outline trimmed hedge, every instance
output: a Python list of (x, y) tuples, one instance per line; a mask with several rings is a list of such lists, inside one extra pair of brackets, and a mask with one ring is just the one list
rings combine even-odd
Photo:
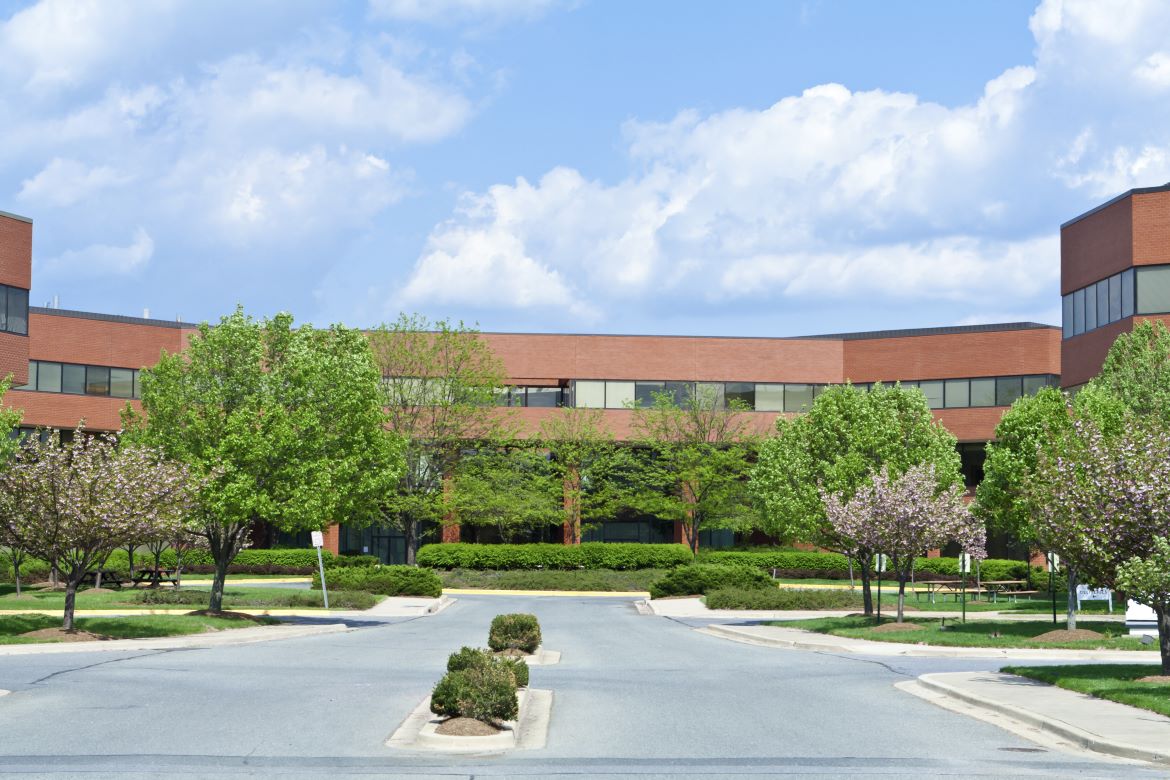
[(523, 613), (498, 614), (492, 621), (489, 632), (488, 645), (491, 650), (498, 652), (509, 650), (518, 650), (530, 654), (535, 652), (542, 640), (540, 626), (535, 615)]
[(773, 589), (757, 588), (753, 589), (723, 588), (708, 593), (705, 598), (706, 606), (710, 609), (775, 610), (822, 610), (859, 608), (862, 604), (862, 594), (845, 589), (789, 589), (777, 588)]
[(650, 586), (651, 597), (681, 596), (702, 595), (714, 590), (728, 588), (754, 589), (773, 588), (772, 579), (763, 572), (749, 567), (706, 564), (692, 564), (674, 569)]
[(439, 569), (516, 570), (535, 569), (605, 569), (626, 570), (650, 568), (670, 568), (691, 563), (693, 559), (688, 547), (678, 544), (608, 543), (593, 542), (577, 545), (568, 545), (537, 543), (527, 544), (492, 544), (450, 543), (425, 545), (419, 550), (417, 561), (419, 565)]
[(469, 668), (476, 668), (492, 664), (500, 664), (512, 672), (518, 687), (527, 687), (530, 679), (529, 668), (527, 664), (523, 659), (492, 655), (489, 651), (465, 646), (457, 652), (448, 657), (447, 672), (462, 671)]
[(513, 670), (501, 663), (490, 663), (447, 673), (436, 685), (432, 693), (430, 707), (433, 713), (448, 717), (468, 717), (494, 725), (501, 721), (515, 719), (518, 715), (517, 682)]
[[(844, 555), (836, 553), (796, 552), (779, 551), (771, 552), (711, 551), (700, 556), (701, 563), (731, 566), (744, 566), (768, 572), (775, 568), (780, 577), (791, 578), (847, 579), (849, 575), (848, 559)], [(986, 559), (980, 563), (981, 578), (990, 580), (1007, 579), (1024, 579), (1028, 578), (1029, 566), (1025, 562), (1003, 559)], [(916, 559), (915, 574), (928, 573), (943, 578), (958, 577), (959, 559), (946, 557), (934, 558), (921, 557)]]
[[(402, 596), (439, 597), (442, 592), (442, 584), (437, 574), (429, 569), (406, 566), (381, 566), (379, 567), (345, 568), (332, 568), (326, 570), (326, 582), (330, 590), (360, 591), (390, 596)], [(321, 585), (319, 572), (313, 575), (313, 589), (320, 589)]]

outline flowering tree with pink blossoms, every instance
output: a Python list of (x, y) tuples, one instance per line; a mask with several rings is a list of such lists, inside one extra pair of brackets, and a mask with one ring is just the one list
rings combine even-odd
[(9, 469), (0, 475), (0, 492), (11, 498), (11, 504), (28, 528), (29, 551), (41, 558), (56, 561), (65, 585), (64, 630), (73, 631), (76, 590), (91, 567), (105, 560), (112, 551), (130, 540), (153, 537), (166, 530), (176, 534), (191, 506), (193, 490), (186, 467), (164, 459), (158, 450), (133, 446), (120, 447), (112, 435), (89, 436), (78, 430), (70, 442), (62, 443), (56, 431), (42, 442), (31, 436), (19, 449)]
[[(1035, 524), (1040, 541), (1060, 553), (1079, 576), (1098, 586), (1115, 588), (1121, 585), (1117, 574), (1132, 560), (1148, 561), (1159, 553), (1158, 540), (1170, 537), (1170, 434), (1157, 423), (1141, 424), (1136, 419), (1125, 432), (1109, 437), (1091, 422), (1077, 422), (1072, 433), (1061, 441), (1056, 454), (1041, 461), (1038, 477), (1033, 483), (1034, 503), (1041, 508)], [(1163, 670), (1170, 675), (1170, 609), (1166, 603), (1152, 603), (1158, 621)]]
[(827, 517), (835, 532), (844, 539), (852, 540), (857, 548), (870, 549), (888, 556), (889, 566), (899, 583), (897, 622), (904, 621), (905, 585), (911, 576), (915, 559), (950, 542), (957, 542), (963, 551), (979, 558), (985, 557), (986, 532), (983, 523), (972, 516), (963, 500), (963, 489), (956, 485), (940, 489), (934, 467), (928, 464), (911, 467), (900, 476), (891, 477), (885, 467), (873, 475), (871, 483), (859, 488), (848, 501), (837, 495), (823, 493), (823, 499)]

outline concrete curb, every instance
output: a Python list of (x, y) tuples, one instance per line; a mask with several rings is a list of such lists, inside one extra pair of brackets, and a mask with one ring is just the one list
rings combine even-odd
[(443, 588), (443, 594), (470, 595), (506, 596), (533, 596), (566, 597), (624, 598), (648, 598), (650, 593), (642, 591), (627, 592), (615, 591), (569, 591), (547, 590), (516, 590)]
[(1150, 651), (1090, 650), (1009, 648), (952, 647), (881, 642), (819, 634), (798, 629), (763, 626), (729, 626), (715, 624), (695, 630), (705, 634), (744, 643), (771, 647), (877, 656), (1038, 660), (1088, 661), (1126, 663), (1153, 663), (1157, 654)]
[(443, 595), (426, 609), (426, 614), (430, 615), (437, 614), (456, 602), (456, 600), (445, 595)]
[(0, 645), (0, 656), (94, 652), (185, 649), (247, 644), (278, 640), (300, 638), (355, 630), (342, 623), (319, 626), (287, 625), (237, 629), (211, 633), (146, 639), (129, 639), (101, 641)]
[[(1014, 720), (1069, 741), (1078, 747), (1116, 757), (1159, 764), (1170, 765), (1170, 743), (1161, 749), (1147, 747), (1093, 733), (1063, 720), (1061, 715), (1018, 706), (975, 694), (950, 683), (949, 678), (969, 678), (971, 673), (936, 673), (919, 676), (917, 682), (928, 690), (963, 702), (972, 706), (1004, 715)], [(1170, 732), (1170, 719), (1139, 709), (1063, 689), (1055, 689), (1069, 696), (1070, 700), (1089, 701), (1096, 705), (1109, 705), (1132, 711), (1131, 717), (1147, 724), (1158, 718), (1165, 722)], [(1004, 679), (1005, 685), (1016, 685), (1024, 681), (1032, 685), (1035, 681), (1013, 675), (986, 672), (982, 673)]]
[(494, 735), (463, 737), (437, 734), (436, 729), (443, 719), (431, 713), (429, 695), (414, 709), (385, 743), (389, 747), (406, 750), (452, 754), (471, 753), (475, 754), (498, 753), (514, 749), (523, 750), (543, 748), (546, 744), (553, 699), (553, 691), (538, 689), (522, 689), (517, 692), (519, 711), (518, 720), (506, 722), (504, 730)]

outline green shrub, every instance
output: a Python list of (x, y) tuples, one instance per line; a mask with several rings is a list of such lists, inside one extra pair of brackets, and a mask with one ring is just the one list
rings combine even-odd
[[(324, 605), (321, 595), (311, 591), (289, 590), (285, 593), (273, 594), (269, 593), (237, 595), (230, 588), (225, 594), (224, 605), (240, 607), (281, 608), (298, 608), (303, 607), (320, 608)], [(152, 588), (138, 591), (134, 596), (139, 603), (163, 605), (199, 605), (206, 606), (209, 600), (209, 590), (192, 588)], [(330, 590), (330, 606), (334, 608), (359, 610), (368, 609), (377, 603), (375, 596), (367, 592), (340, 590)]]
[(511, 670), (503, 665), (493, 663), (449, 672), (436, 684), (431, 697), (431, 711), (439, 715), (449, 717), (467, 717), (495, 725), (500, 721), (515, 719), (518, 715), (518, 706), (516, 678)]
[[(769, 573), (775, 568), (778, 577), (789, 578), (844, 579), (849, 578), (849, 562), (846, 556), (836, 553), (789, 551), (720, 551), (703, 552), (699, 557), (699, 562), (719, 565), (740, 566), (758, 569)], [(1029, 567), (1025, 562), (1003, 559), (988, 559), (980, 562), (980, 572), (982, 579), (996, 580), (1009, 579), (1026, 579)], [(959, 559), (946, 557), (932, 558), (923, 557), (915, 559), (915, 573), (935, 575), (943, 579), (959, 577)], [(860, 576), (855, 565), (854, 576)]]
[[(32, 558), (26, 558), (21, 565), (21, 579), (22, 585), (37, 582), (43, 582), (49, 580), (50, 569), (49, 564), (43, 560)], [(10, 583), (15, 581), (15, 576), (13, 568), (5, 556), (0, 573), (1, 581)]]
[[(391, 596), (404, 596), (439, 597), (442, 592), (442, 584), (437, 574), (430, 569), (408, 566), (386, 566), (355, 568), (334, 568), (326, 569), (326, 583), (331, 591), (336, 590), (363, 591), (369, 593)], [(313, 589), (320, 589), (321, 585), (319, 572), (313, 575)]]
[(493, 651), (520, 650), (531, 655), (541, 643), (541, 633), (538, 621), (534, 615), (522, 613), (496, 615), (492, 622), (489, 633), (488, 645)]
[(709, 609), (774, 610), (822, 610), (859, 608), (862, 603), (861, 594), (843, 589), (811, 589), (755, 588), (751, 589), (735, 588), (722, 588), (708, 592), (704, 601)]
[(456, 569), (438, 572), (445, 588), (475, 588), (517, 590), (621, 591), (646, 591), (651, 583), (663, 575), (666, 569), (642, 569), (622, 571), (595, 569), (567, 571), (561, 570), (519, 570), (503, 571)]
[(650, 585), (651, 598), (660, 598), (671, 596), (703, 595), (710, 591), (723, 588), (735, 588), (746, 589), (774, 587), (771, 578), (765, 573), (757, 569), (740, 566), (705, 564), (692, 564), (671, 570), (662, 578)]
[(380, 558), (372, 555), (340, 555), (325, 560), (325, 567), (352, 568), (373, 567), (381, 564)]
[(674, 544), (605, 543), (592, 542), (576, 545), (542, 544), (490, 544), (450, 543), (426, 545), (419, 550), (417, 561), (419, 565), (439, 569), (513, 570), (536, 569), (604, 569), (625, 570), (651, 568), (671, 568), (692, 562), (692, 556), (684, 545)]
[(465, 646), (448, 658), (447, 672), (461, 671), (472, 668), (477, 668), (491, 664), (498, 664), (511, 671), (518, 687), (526, 687), (529, 683), (529, 669), (527, 664), (523, 659), (492, 655), (489, 651)]
[(208, 589), (164, 588), (160, 587), (141, 590), (135, 594), (135, 599), (138, 603), (156, 605), (201, 605), (205, 606), (209, 603), (210, 593)]

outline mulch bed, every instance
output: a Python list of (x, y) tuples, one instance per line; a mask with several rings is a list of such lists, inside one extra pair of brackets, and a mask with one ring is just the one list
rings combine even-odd
[(883, 633), (925, 630), (926, 627), (920, 624), (907, 622), (903, 623), (885, 623), (874, 627), (868, 630), (874, 633)]
[(1046, 632), (1033, 638), (1033, 641), (1058, 643), (1080, 641), (1096, 640), (1107, 639), (1104, 635), (1096, 631), (1085, 629), (1077, 629), (1073, 630), (1063, 629)]
[(111, 639), (111, 637), (82, 630), (66, 631), (61, 628), (46, 628), (23, 633), (19, 636), (42, 640), (56, 640), (62, 642), (102, 641)]
[(446, 720), (437, 726), (436, 734), (455, 736), (492, 736), (503, 730), (473, 718), (461, 717), (455, 717)]
[(1152, 675), (1136, 679), (1135, 682), (1148, 683), (1153, 683), (1166, 684), (1170, 683), (1170, 675)]

